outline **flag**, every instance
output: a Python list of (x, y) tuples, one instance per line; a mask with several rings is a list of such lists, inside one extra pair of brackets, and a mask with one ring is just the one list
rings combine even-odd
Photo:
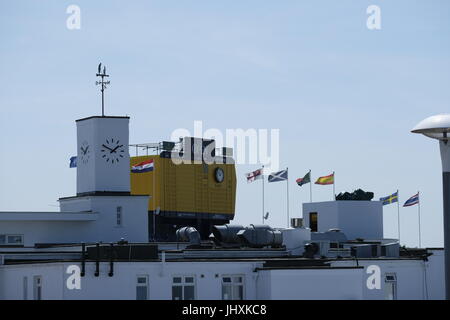
[(302, 178), (298, 178), (296, 181), (299, 186), (302, 186), (303, 185), (311, 182), (310, 172), (309, 172)]
[(382, 204), (385, 205), (391, 204), (397, 202), (398, 202), (398, 191), (388, 196), (380, 198), (380, 201), (382, 201)]
[(72, 168), (76, 168), (77, 166), (77, 156), (74, 156), (70, 158), (70, 163), (69, 167)]
[(284, 181), (288, 179), (288, 169), (280, 171), (279, 172), (271, 173), (268, 178), (268, 182), (275, 182)]
[(417, 193), (417, 194), (411, 197), (404, 203), (403, 207), (406, 207), (415, 205), (419, 203), (419, 193)]
[(154, 167), (154, 164), (153, 159), (151, 159), (142, 162), (136, 165), (132, 166), (131, 172), (134, 173), (143, 173), (153, 171)]
[(247, 182), (249, 183), (254, 181), (258, 179), (262, 179), (263, 177), (263, 169), (259, 169), (250, 173), (246, 174)]
[(334, 173), (332, 174), (327, 176), (319, 177), (315, 183), (316, 184), (323, 185), (327, 185), (334, 184)]

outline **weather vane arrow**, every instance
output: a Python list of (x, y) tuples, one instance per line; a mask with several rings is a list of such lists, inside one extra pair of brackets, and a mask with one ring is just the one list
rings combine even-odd
[(96, 74), (97, 77), (101, 77), (101, 81), (96, 81), (96, 85), (101, 85), (102, 103), (102, 117), (104, 117), (104, 91), (106, 88), (106, 86), (110, 84), (110, 81), (105, 81), (104, 77), (108, 77), (110, 76), (106, 74), (106, 68), (107, 67), (103, 66), (103, 71), (102, 73), (101, 66), (102, 68), (102, 64), (101, 62), (98, 66), (98, 71)]

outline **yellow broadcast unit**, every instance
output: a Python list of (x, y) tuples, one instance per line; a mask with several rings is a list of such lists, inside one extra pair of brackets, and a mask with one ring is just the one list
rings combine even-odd
[(148, 208), (149, 212), (149, 226), (150, 238), (155, 235), (160, 240), (172, 240), (176, 229), (183, 226), (195, 226), (205, 239), (210, 233), (213, 225), (229, 223), (234, 217), (236, 196), (236, 174), (234, 161), (223, 163), (215, 163), (209, 164), (203, 161), (194, 160), (189, 163), (176, 164), (171, 157), (166, 157), (161, 154), (130, 157), (130, 167), (153, 160), (153, 171), (135, 173), (131, 170), (131, 195), (150, 195)]

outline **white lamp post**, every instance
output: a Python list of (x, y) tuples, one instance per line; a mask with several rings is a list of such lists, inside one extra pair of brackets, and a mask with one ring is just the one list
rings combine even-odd
[(444, 239), (445, 261), (445, 285), (446, 299), (450, 301), (450, 144), (449, 140), (450, 136), (450, 114), (440, 114), (425, 119), (418, 124), (412, 131), (414, 133), (421, 133), (428, 137), (439, 140), (442, 164), (443, 176), (443, 195), (444, 213), (443, 211), (444, 219)]

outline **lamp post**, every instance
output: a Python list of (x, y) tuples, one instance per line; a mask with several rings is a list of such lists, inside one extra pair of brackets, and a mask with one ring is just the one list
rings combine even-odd
[(414, 133), (420, 133), (428, 137), (439, 140), (442, 164), (443, 178), (443, 203), (444, 239), (445, 261), (445, 285), (446, 299), (450, 301), (450, 144), (449, 140), (450, 134), (450, 114), (440, 114), (425, 119), (418, 124), (416, 126), (412, 131)]

